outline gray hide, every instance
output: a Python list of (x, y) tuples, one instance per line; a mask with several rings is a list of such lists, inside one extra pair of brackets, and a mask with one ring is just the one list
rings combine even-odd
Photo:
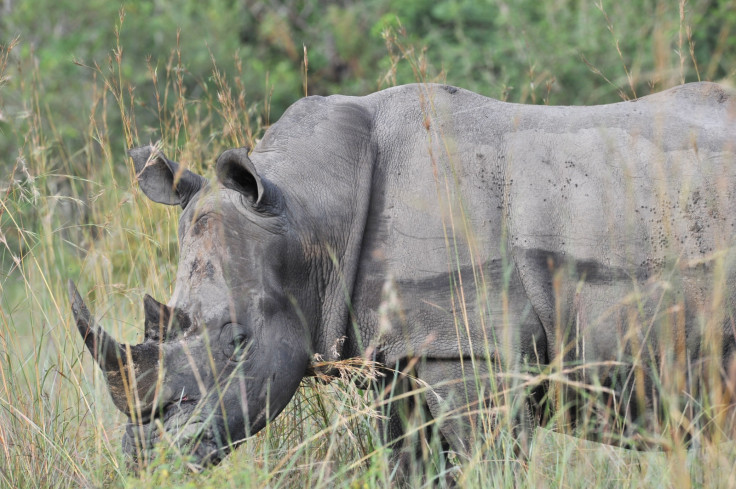
[[(689, 391), (697, 361), (713, 357), (727, 371), (734, 343), (732, 319), (736, 289), (733, 240), (736, 215), (735, 104), (717, 84), (701, 83), (682, 86), (635, 101), (595, 107), (545, 107), (504, 103), (446, 85), (407, 85), (360, 97), (308, 97), (295, 103), (252, 150), (229, 150), (217, 160), (217, 181), (208, 182), (144, 147), (132, 152), (143, 191), (155, 201), (183, 206), (179, 232), (181, 253), (176, 285), (165, 320), (156, 320), (157, 302), (147, 298), (147, 343), (161, 344), (163, 370), (159, 370), (158, 399), (145, 405), (173, 433), (195, 415), (215, 456), (200, 459), (216, 462), (228, 449), (223, 445), (258, 430), (286, 405), (316, 354), (327, 361), (366, 356), (390, 368), (412, 365), (412, 373), (434, 388), (422, 398), (433, 417), (468, 404), (472, 412), (493, 382), (505, 387), (521, 428), (538, 422), (542, 406), (548, 415), (564, 401), (574, 423), (591, 399), (569, 385), (597, 385), (594, 402), (610, 408), (600, 423), (623, 414), (623, 433), (631, 433), (634, 426), (656, 426), (654, 380)], [(470, 415), (441, 422), (443, 438), (457, 451), (467, 450), (473, 437), (466, 428), (482, 421)], [(128, 429), (127, 447), (146, 445), (161, 434), (145, 415)], [(239, 329), (246, 354), (232, 361), (232, 332), (219, 339), (227, 328)], [(388, 440), (402, 433), (396, 410), (389, 409)], [(531, 374), (558, 372), (561, 383), (528, 381)], [(681, 368), (679, 375), (655, 370), (666, 360)], [(207, 341), (213, 343), (214, 361), (206, 362)], [(192, 406), (177, 412), (182, 396)], [(208, 412), (218, 421), (206, 429)], [(212, 402), (215, 389), (225, 401)]]

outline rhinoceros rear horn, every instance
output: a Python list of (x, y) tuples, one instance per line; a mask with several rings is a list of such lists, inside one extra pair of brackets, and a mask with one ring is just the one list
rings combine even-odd
[(87, 347), (98, 364), (103, 371), (118, 370), (121, 364), (125, 365), (125, 353), (122, 346), (103, 329), (96, 327), (89, 311), (77, 289), (73, 281), (69, 280), (68, 285), (69, 295), (73, 314), (79, 331)]
[(146, 340), (165, 340), (168, 328), (171, 322), (172, 310), (164, 304), (160, 303), (146, 293), (144, 300), (144, 316), (145, 314), (144, 336)]
[(205, 178), (190, 171), (181, 168), (179, 164), (166, 158), (156, 147), (151, 145), (133, 149), (128, 152), (133, 160), (139, 185), (145, 194), (153, 201), (169, 205), (180, 205), (184, 209), (191, 199), (206, 183)]

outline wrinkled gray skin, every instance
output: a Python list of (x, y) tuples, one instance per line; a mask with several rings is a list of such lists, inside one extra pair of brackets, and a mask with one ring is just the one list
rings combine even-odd
[[(644, 423), (653, 401), (650, 366), (665, 357), (692, 363), (708, 354), (719, 355), (726, 370), (735, 341), (730, 322), (736, 292), (733, 243), (736, 217), (736, 107), (732, 98), (716, 85), (699, 82), (633, 101), (594, 107), (543, 107), (504, 103), (449, 86), (415, 85), (396, 87), (364, 97), (308, 97), (294, 104), (249, 154), (244, 148), (227, 151), (218, 158), (216, 182), (184, 171), (148, 146), (131, 151), (141, 188), (154, 201), (183, 207), (179, 227), (180, 259), (174, 294), (165, 307), (146, 297), (146, 341), (128, 349), (94, 328), (75, 290), (71, 290), (79, 328), (107, 376), (115, 405), (132, 418), (124, 443), (134, 455), (160, 437), (159, 420), (170, 437), (178, 437), (202, 463), (216, 462), (229, 450), (227, 445), (259, 430), (288, 403), (316, 354), (328, 361), (363, 356), (399, 369), (418, 357), (412, 373), (435, 388), (423, 401), (433, 417), (478, 400), (474, 378), (488, 379), (488, 373), (532, 373), (562, 359), (566, 365), (591, 364), (568, 374), (571, 380), (588, 381), (594, 377), (614, 392), (614, 409), (631, 421)], [(533, 385), (516, 399), (521, 427), (534, 425), (547, 384)], [(442, 422), (443, 439), (460, 453), (469, 446), (472, 415), (461, 421)], [(390, 406), (385, 430), (388, 442), (402, 433), (399, 410)], [(701, 349), (705, 328), (713, 323), (722, 346), (716, 353)], [(125, 389), (120, 364), (137, 380), (137, 390)], [(710, 308), (715, 294), (720, 298), (717, 317)], [(607, 361), (619, 362), (615, 368), (594, 366)], [(632, 375), (636, 363), (645, 375)]]

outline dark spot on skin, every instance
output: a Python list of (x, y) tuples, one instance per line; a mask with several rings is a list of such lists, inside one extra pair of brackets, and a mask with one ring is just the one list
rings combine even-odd
[(193, 224), (192, 231), (195, 236), (200, 236), (207, 226), (208, 217), (206, 215), (201, 217)]
[(701, 197), (700, 192), (697, 190), (695, 190), (692, 195), (692, 200), (693, 204), (697, 204), (700, 201)]
[(450, 94), (455, 94), (458, 90), (458, 88), (452, 86), (446, 85), (445, 84), (442, 88)]
[[(194, 275), (202, 271), (202, 266), (201, 262), (199, 258), (195, 258), (191, 266), (189, 276), (190, 280), (193, 279)], [(215, 268), (211, 261), (208, 260), (204, 267), (204, 273), (208, 279), (213, 280), (215, 273)]]
[(187, 330), (192, 326), (192, 322), (189, 316), (183, 311), (177, 310), (175, 313), (176, 323), (177, 329), (182, 332)]
[(195, 258), (190, 270), (189, 278), (192, 279), (194, 274), (197, 272), (200, 266), (199, 258)]

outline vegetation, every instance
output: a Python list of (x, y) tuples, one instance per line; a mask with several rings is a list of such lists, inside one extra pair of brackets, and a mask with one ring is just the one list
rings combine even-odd
[[(692, 1), (638, 0), (634, 2), (425, 0), (345, 2), (334, 4), (325, 0), (125, 2), (124, 7), (100, 0), (86, 2), (6, 0), (0, 5), (0, 487), (293, 487), (386, 487), (393, 478), (388, 449), (379, 444), (375, 419), (381, 412), (371, 393), (360, 388), (360, 378), (371, 373), (362, 366), (342, 366), (346, 374), (328, 383), (308, 381), (279, 419), (216, 467), (195, 475), (174, 449), (161, 446), (160, 457), (139, 475), (128, 471), (120, 446), (122, 418), (110, 402), (101, 375), (86, 353), (72, 324), (65, 288), (66, 278), (76, 278), (99, 319), (118, 339), (133, 341), (140, 336), (143, 291), (169, 298), (177, 266), (176, 210), (151, 204), (133, 184), (131, 163), (124, 156), (127, 148), (160, 139), (168, 155), (211, 177), (213, 158), (226, 148), (253, 144), (292, 101), (305, 94), (361, 94), (405, 82), (441, 80), (493, 97), (523, 103), (596, 104), (641, 96), (682, 82), (703, 79), (733, 83), (736, 66), (736, 10), (728, 0)], [(492, 446), (477, 446), (473, 460), (455, 460), (461, 469), (453, 474), (464, 487), (550, 487), (735, 486), (734, 447), (706, 442), (690, 452), (674, 435), (662, 452), (640, 453), (597, 445), (546, 430), (538, 430), (530, 459), (519, 457), (517, 439), (502, 426)], [(445, 471), (435, 443), (425, 451), (431, 475)]]

